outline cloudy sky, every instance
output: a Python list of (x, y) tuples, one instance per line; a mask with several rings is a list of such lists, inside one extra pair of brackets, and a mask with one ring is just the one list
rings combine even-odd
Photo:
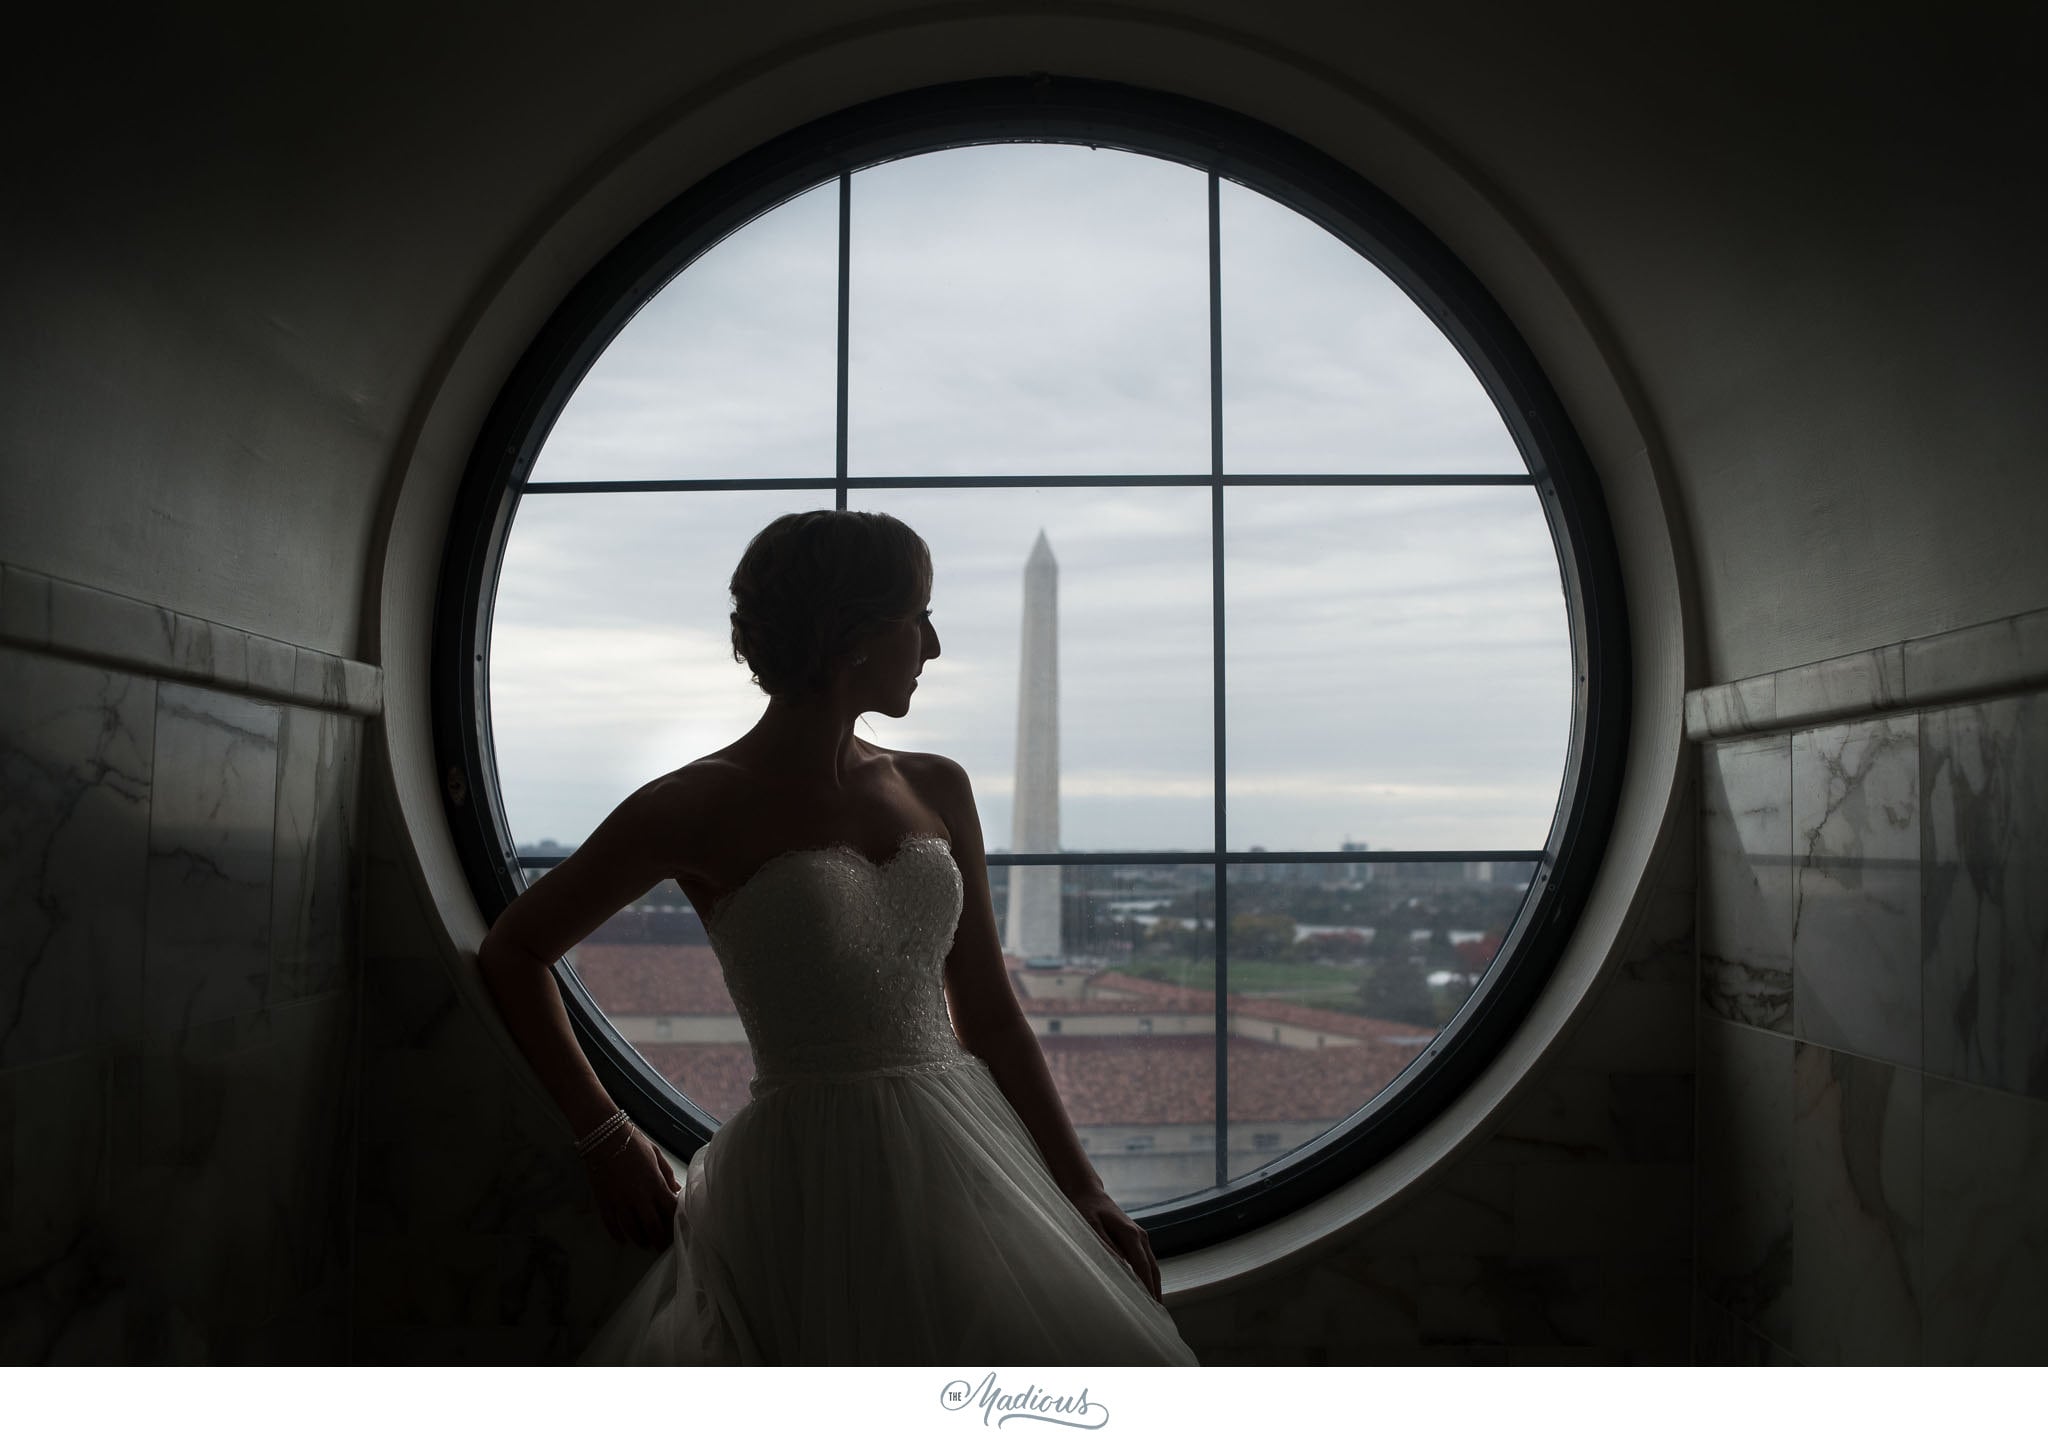
[[(721, 242), (645, 306), (594, 366), (546, 442), (533, 482), (631, 478), (801, 477), (827, 482), (813, 491), (527, 494), (511, 527), (494, 618), (490, 681), (499, 776), (516, 840), (577, 842), (633, 787), (743, 735), (766, 703), (729, 652), (727, 581), (750, 536), (779, 513), (833, 505), (837, 194), (830, 184), (793, 199)], [(1570, 715), (1570, 650), (1555, 547), (1531, 488), (1227, 488), (1224, 499), (1228, 847), (1331, 849), (1348, 837), (1384, 849), (1542, 846), (1557, 797)], [(1170, 161), (1066, 145), (986, 145), (900, 160), (853, 176), (848, 467), (854, 476), (1208, 473), (1210, 446), (1205, 176)], [(1071, 849), (1210, 848), (1214, 821), (1210, 493), (1199, 487), (853, 490), (849, 504), (901, 516), (935, 554), (934, 622), (943, 645), (902, 719), (868, 715), (860, 734), (889, 747), (944, 751), (972, 775), (989, 848), (1009, 848), (1024, 556), (1043, 529), (1059, 564), (1062, 846)], [(1524, 472), (1524, 464), (1490, 402), (1450, 344), (1376, 268), (1307, 220), (1228, 181), (1220, 191), (1226, 472)]]

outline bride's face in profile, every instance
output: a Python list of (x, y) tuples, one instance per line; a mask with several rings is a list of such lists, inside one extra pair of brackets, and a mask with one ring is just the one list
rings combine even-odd
[(940, 654), (941, 648), (928, 605), (904, 616), (881, 624), (861, 647), (868, 659), (852, 669), (860, 696), (860, 708), (895, 716), (905, 715), (924, 664)]

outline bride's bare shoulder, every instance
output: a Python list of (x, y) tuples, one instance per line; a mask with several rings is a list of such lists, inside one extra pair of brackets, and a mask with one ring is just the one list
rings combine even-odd
[(877, 748), (878, 753), (887, 756), (913, 789), (948, 818), (961, 799), (972, 793), (965, 769), (951, 758), (937, 753), (912, 751), (890, 751)]
[(655, 778), (636, 792), (636, 797), (652, 810), (664, 812), (695, 808), (729, 799), (741, 776), (738, 768), (719, 758), (705, 757)]
[(896, 750), (879, 747), (870, 747), (877, 754), (892, 758), (907, 770), (914, 769), (922, 774), (962, 772), (962, 768), (951, 758), (935, 752)]
[(648, 836), (660, 844), (670, 864), (687, 874), (698, 872), (701, 854), (709, 849), (714, 832), (729, 838), (734, 813), (742, 807), (746, 774), (739, 766), (713, 755), (696, 760), (649, 782), (630, 799)]

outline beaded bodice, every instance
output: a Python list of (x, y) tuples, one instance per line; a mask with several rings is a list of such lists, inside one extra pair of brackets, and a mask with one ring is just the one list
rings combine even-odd
[(749, 1091), (756, 1096), (790, 1083), (863, 1077), (887, 1070), (958, 1062), (969, 1058), (955, 1037), (944, 994), (943, 969), (963, 907), (963, 883), (946, 837), (912, 833), (879, 865), (846, 844), (782, 852), (766, 861), (746, 882), (715, 904), (706, 931), (752, 1047), (757, 1072)]

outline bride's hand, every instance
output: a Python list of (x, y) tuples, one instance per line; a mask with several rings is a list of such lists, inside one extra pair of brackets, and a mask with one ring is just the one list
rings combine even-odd
[(1126, 1263), (1155, 1300), (1163, 1304), (1160, 1273), (1146, 1231), (1130, 1217), (1107, 1191), (1098, 1187), (1071, 1196), (1071, 1201), (1109, 1249)]
[(614, 1239), (633, 1242), (660, 1251), (673, 1242), (673, 1225), (680, 1185), (665, 1157), (638, 1128), (632, 1128), (630, 1147), (610, 1150), (585, 1159), (586, 1168), (605, 1227)]

